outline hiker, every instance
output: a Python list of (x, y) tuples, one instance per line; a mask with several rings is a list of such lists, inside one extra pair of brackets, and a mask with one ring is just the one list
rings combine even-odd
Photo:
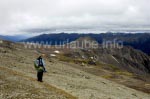
[(44, 56), (44, 54), (40, 56), (36, 59), (36, 60), (34, 64), (35, 67), (37, 71), (37, 80), (41, 82), (43, 82), (42, 77), (43, 79), (43, 72), (46, 72), (44, 59), (43, 58), (42, 56)]

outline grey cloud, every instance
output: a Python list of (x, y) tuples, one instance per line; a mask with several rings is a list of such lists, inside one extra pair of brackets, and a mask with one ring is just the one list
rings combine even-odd
[(23, 29), (19, 31), (22, 32), (22, 31), (28, 33), (37, 33), (46, 32), (57, 31), (54, 29), (50, 29), (44, 28), (46, 29), (42, 28), (34, 28), (30, 29)]
[(88, 32), (116, 30), (132, 30), (130, 31), (137, 30), (150, 30), (150, 14), (149, 10), (150, 8), (149, 3), (150, 5), (150, 0), (1, 0), (0, 3), (0, 33), (3, 34), (15, 33), (17, 34), (26, 32), (31, 33), (36, 32), (34, 33), (44, 32), (61, 31), (59, 32), (72, 31), (86, 31)]

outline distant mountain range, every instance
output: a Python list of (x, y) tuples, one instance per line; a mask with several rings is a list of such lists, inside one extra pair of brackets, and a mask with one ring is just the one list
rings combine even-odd
[(71, 33), (73, 34), (63, 33), (57, 34), (53, 33), (55, 34), (44, 34), (37, 36), (27, 39), (21, 41), (28, 42), (39, 42), (44, 41), (44, 42), (48, 41), (46, 42), (51, 42), (52, 45), (56, 44), (56, 42), (64, 41), (68, 40), (70, 42), (74, 41), (79, 38), (82, 37), (86, 37), (88, 36), (95, 39), (98, 43), (102, 44), (104, 40), (105, 41), (109, 41), (108, 40), (112, 41), (116, 40), (120, 41), (119, 40), (123, 42), (124, 45), (132, 46), (133, 48), (138, 49), (148, 54), (149, 56), (150, 54), (150, 34), (148, 33), (134, 33), (136, 34), (128, 33), (108, 33), (92, 34), (85, 34)]
[(17, 35), (11, 36), (6, 35), (4, 36), (5, 35), (0, 35), (0, 39), (2, 39), (10, 41), (17, 42), (21, 40), (26, 39), (32, 36)]

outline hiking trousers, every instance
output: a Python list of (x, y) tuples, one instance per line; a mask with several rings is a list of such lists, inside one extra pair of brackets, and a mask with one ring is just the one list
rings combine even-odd
[(37, 72), (37, 77), (38, 81), (42, 81), (43, 77), (43, 71), (39, 72)]

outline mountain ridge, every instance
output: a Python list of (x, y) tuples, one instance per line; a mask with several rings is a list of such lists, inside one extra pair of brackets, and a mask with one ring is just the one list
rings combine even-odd
[(75, 33), (69, 34), (65, 33), (62, 33), (58, 34), (44, 34), (37, 36), (24, 40), (20, 41), (23, 42), (35, 42), (39, 41), (38, 42), (42, 41), (46, 42), (47, 41), (51, 41), (51, 44), (54, 45), (55, 45), (55, 42), (65, 41), (68, 40), (70, 42), (74, 41), (79, 38), (82, 37), (86, 37), (88, 36), (93, 38), (100, 44), (102, 44), (104, 40), (105, 41), (113, 41), (115, 40), (122, 41), (125, 46), (127, 46), (125, 45), (131, 46), (136, 49), (138, 49), (149, 55), (150, 55), (150, 34), (148, 33), (139, 33), (135, 34), (127, 33), (108, 33), (92, 34), (93, 33), (89, 34), (79, 34)]

